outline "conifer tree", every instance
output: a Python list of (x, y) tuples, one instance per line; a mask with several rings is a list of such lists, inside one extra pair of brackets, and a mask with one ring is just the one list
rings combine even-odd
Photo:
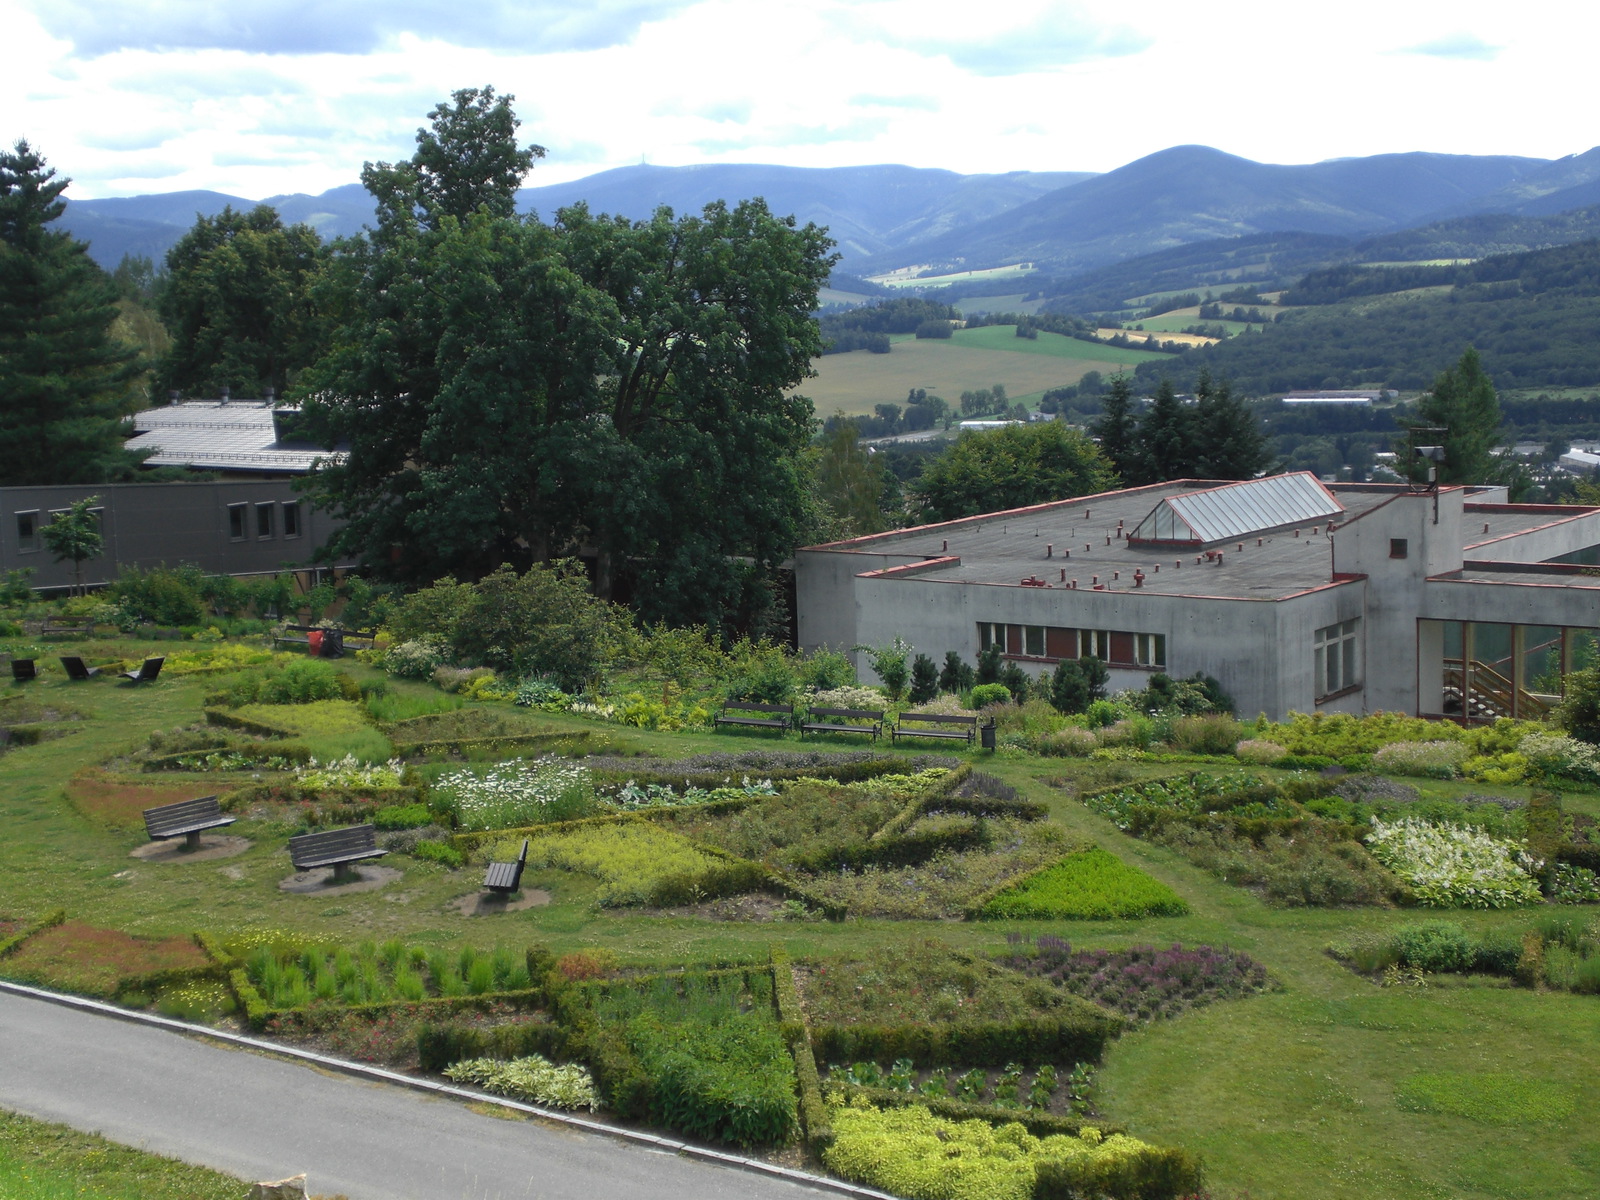
[(1189, 473), (1201, 478), (1225, 480), (1251, 479), (1267, 465), (1268, 456), (1264, 435), (1251, 411), (1233, 396), (1228, 381), (1213, 381), (1207, 368), (1202, 368), (1196, 387), (1197, 402), (1194, 413), (1194, 461)]
[(0, 152), (0, 486), (99, 482), (127, 474), (138, 461), (123, 448), (121, 419), (136, 403), (131, 384), (136, 371), (136, 351), (112, 338), (111, 327), (118, 314), (115, 284), (87, 257), (87, 245), (50, 226), (66, 209), (60, 197), (70, 180), (60, 179), (25, 139), (10, 152)]
[(1443, 371), (1436, 379), (1429, 393), (1418, 402), (1417, 411), (1420, 425), (1444, 428), (1444, 461), (1439, 467), (1438, 482), (1445, 484), (1478, 484), (1493, 481), (1497, 466), (1494, 451), (1501, 414), (1497, 394), (1475, 348), (1469, 346), (1456, 365)]
[(1164, 377), (1158, 386), (1152, 407), (1138, 427), (1142, 463), (1141, 482), (1152, 483), (1182, 478), (1191, 474), (1194, 466), (1194, 419), (1178, 400), (1170, 379)]
[(1102, 416), (1092, 429), (1101, 451), (1121, 477), (1124, 485), (1133, 486), (1139, 482), (1137, 438), (1137, 424), (1132, 412), (1132, 395), (1131, 384), (1126, 374), (1119, 372), (1113, 379), (1102, 403)]

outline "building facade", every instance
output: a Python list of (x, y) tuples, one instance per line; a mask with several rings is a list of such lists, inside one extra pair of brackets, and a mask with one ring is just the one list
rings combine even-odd
[(1446, 488), (1419, 494), (1402, 485), (1325, 485), (1302, 473), (1235, 483), (1181, 480), (801, 549), (795, 557), (799, 638), (802, 649), (886, 644), (898, 635), (937, 661), (952, 649), (970, 661), (990, 643), (1035, 675), (1063, 660), (1090, 653), (1109, 664), (1112, 689), (1141, 688), (1155, 670), (1180, 678), (1198, 672), (1217, 677), (1243, 712), (1392, 711), (1461, 719), (1542, 715), (1559, 697), (1562, 674), (1593, 662), (1600, 623), (1600, 574), (1588, 566), (1600, 541), (1600, 507), (1509, 505), (1503, 489)]

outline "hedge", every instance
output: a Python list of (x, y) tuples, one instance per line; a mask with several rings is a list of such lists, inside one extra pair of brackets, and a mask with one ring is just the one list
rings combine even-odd
[(481, 1058), (508, 1060), (538, 1054), (554, 1060), (562, 1058), (568, 1049), (570, 1038), (568, 1030), (554, 1023), (536, 1022), (495, 1026), (487, 1029), (453, 1024), (434, 1024), (430, 1022), (423, 1025), (417, 1035), (420, 1069), (433, 1073), (441, 1073), (456, 1062)]
[(770, 952), (774, 986), (774, 997), (781, 1029), (795, 1062), (799, 1099), (799, 1110), (804, 1138), (813, 1149), (818, 1149), (832, 1142), (834, 1134), (822, 1094), (820, 1077), (806, 1032), (804, 1014), (794, 980), (791, 960), (782, 945), (774, 945)]
[(308, 763), (313, 757), (312, 752), (305, 746), (291, 742), (275, 741), (264, 745), (257, 741), (228, 742), (220, 747), (180, 752), (147, 758), (140, 768), (147, 773), (168, 770), (192, 770), (191, 761), (213, 754), (240, 754), (257, 761), (273, 758), (281, 758), (299, 764)]
[(1001, 1023), (908, 1024), (899, 1026), (843, 1025), (813, 1026), (809, 1032), (814, 1056), (829, 1063), (906, 1058), (925, 1063), (962, 1064), (974, 1066), (1000, 1066), (1013, 1062), (1025, 1065), (1098, 1060), (1106, 1044), (1121, 1032), (1123, 1019), (1075, 997), (1071, 1002), (1077, 1011), (1062, 1017), (1029, 1018)]
[(847, 868), (858, 871), (869, 866), (901, 867), (921, 865), (942, 852), (960, 852), (985, 847), (990, 843), (989, 831), (983, 819), (978, 817), (966, 817), (943, 829), (904, 834), (827, 847), (789, 858), (787, 865), (801, 872), (822, 873)]
[(495, 753), (506, 751), (521, 751), (527, 753), (553, 752), (559, 747), (563, 751), (573, 750), (593, 739), (593, 731), (579, 731), (461, 738), (411, 742), (393, 742), (396, 754), (403, 758), (437, 755), (456, 755), (467, 756), (476, 751)]
[(287, 738), (299, 736), (299, 730), (269, 724), (236, 715), (224, 709), (216, 707), (207, 707), (203, 710), (207, 723), (269, 738)]
[(1094, 1128), (1106, 1135), (1126, 1132), (1125, 1126), (1096, 1119), (1091, 1121), (1074, 1114), (1059, 1115), (1033, 1110), (968, 1103), (948, 1097), (934, 1097), (916, 1093), (829, 1081), (828, 1090), (846, 1098), (863, 1097), (877, 1108), (917, 1106), (926, 1107), (937, 1116), (958, 1120), (977, 1119), (1000, 1125), (1013, 1122), (1021, 1123), (1031, 1134), (1042, 1137), (1060, 1134), (1076, 1136), (1086, 1127)]
[(1181, 1149), (1143, 1145), (1136, 1154), (1109, 1158), (1046, 1160), (1037, 1164), (1033, 1200), (1081, 1200), (1086, 1196), (1130, 1197), (1140, 1200), (1176, 1200), (1201, 1193), (1204, 1177), (1202, 1164), (1197, 1157)]
[(25, 928), (4, 941), (0, 941), (0, 959), (4, 958), (16, 950), (28, 939), (50, 928), (64, 923), (66, 919), (65, 909), (56, 909), (34, 924)]
[[(737, 770), (741, 773), (775, 782), (812, 779), (843, 783), (866, 781), (887, 774), (904, 773), (907, 769), (907, 759), (897, 757), (862, 760), (836, 764), (818, 764), (807, 767)], [(630, 780), (641, 786), (698, 787), (709, 790), (725, 786), (735, 769), (674, 771), (620, 768), (605, 768), (594, 772), (597, 781), (625, 783)]]
[(426, 802), (425, 788), (405, 784), (392, 787), (346, 788), (323, 787), (309, 788), (284, 781), (273, 783), (252, 783), (221, 795), (217, 801), (222, 811), (235, 811), (259, 803), (303, 804), (313, 806), (307, 814), (309, 824), (316, 824), (325, 819), (336, 821), (362, 818), (378, 807), (395, 807)]

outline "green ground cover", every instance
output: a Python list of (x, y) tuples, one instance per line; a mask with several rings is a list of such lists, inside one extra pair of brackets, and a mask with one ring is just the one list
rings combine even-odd
[[(1189, 906), (1187, 914), (1101, 920), (917, 921), (860, 916), (843, 921), (766, 919), (781, 909), (733, 919), (707, 912), (662, 913), (595, 905), (602, 880), (553, 867), (529, 868), (524, 886), (549, 892), (549, 904), (480, 917), (459, 902), (477, 891), (477, 875), (391, 854), (403, 877), (379, 890), (321, 897), (290, 894), (277, 886), (292, 871), (283, 847), (298, 825), (272, 806), (244, 811), (230, 831), (252, 842), (241, 855), (207, 862), (152, 863), (128, 857), (145, 839), (126, 814), (115, 820), (70, 794), (75, 776), (148, 747), (150, 733), (198, 724), (216, 678), (199, 674), (132, 689), (107, 681), (75, 686), (49, 675), (27, 689), (33, 703), (70, 706), (83, 715), (71, 736), (10, 748), (0, 759), (7, 786), (0, 790), (0, 927), (10, 928), (60, 907), (100, 928), (153, 938), (180, 938), (200, 927), (227, 936), (277, 929), (350, 947), (390, 940), (452, 954), (467, 946), (602, 954), (622, 966), (762, 960), (773, 942), (807, 965), (856, 962), (925, 934), (978, 957), (1017, 953), (1007, 936), (1061, 938), (1079, 951), (1129, 952), (1138, 947), (1225, 947), (1263, 965), (1276, 986), (1241, 998), (1187, 1008), (1173, 1019), (1138, 1020), (1108, 1046), (1095, 1077), (1095, 1109), (1142, 1141), (1192, 1151), (1207, 1162), (1208, 1191), (1219, 1200), (1315, 1197), (1563, 1198), (1594, 1193), (1600, 1176), (1600, 1138), (1587, 1116), (1600, 1102), (1600, 1085), (1589, 1066), (1600, 1053), (1600, 999), (1580, 992), (1517, 986), (1511, 976), (1425, 975), (1426, 987), (1385, 986), (1326, 953), (1329, 944), (1385, 935), (1432, 915), (1410, 907), (1281, 907), (1197, 864), (1178, 847), (1131, 835), (1077, 798), (1082, 793), (1195, 770), (1195, 764), (1048, 758), (1006, 748), (981, 767), (1048, 809), (1048, 820), (1017, 824), (1017, 836), (1050, 829), (1056, 841), (1038, 867), (1092, 844), (1172, 890)], [(800, 743), (756, 735), (626, 729), (566, 713), (527, 716), (541, 732), (604, 737), (611, 753), (647, 752), (668, 759), (738, 749), (798, 748)], [(1449, 912), (1474, 943), (1521, 937), (1535, 925), (1535, 912), (1523, 909)], [(1457, 801), (1467, 793), (1526, 802), (1528, 789), (1461, 780), (1413, 780), (1424, 799)], [(1537, 1118), (1489, 1127), (1471, 1113), (1484, 1094), (1495, 1111), (1535, 1113)], [(1562, 799), (1569, 815), (1600, 812), (1597, 794), (1573, 788)], [(168, 647), (121, 641), (89, 644), (131, 660)], [(204, 792), (252, 779), (249, 769), (193, 777)], [(360, 684), (381, 681), (375, 669), (354, 663), (342, 667)], [(341, 757), (352, 744), (328, 733), (326, 757)], [(886, 892), (895, 872), (924, 867), (879, 869)], [(1563, 909), (1592, 921), (1593, 905)], [(1287, 771), (1260, 770), (1269, 781), (1291, 778)]]
[(239, 1179), (193, 1165), (110, 1142), (97, 1135), (0, 1111), (0, 1194), (8, 1200), (237, 1200), (249, 1186)]

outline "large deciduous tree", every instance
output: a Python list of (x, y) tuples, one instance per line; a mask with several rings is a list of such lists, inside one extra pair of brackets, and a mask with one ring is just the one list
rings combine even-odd
[(131, 385), (137, 372), (136, 351), (112, 338), (111, 328), (118, 315), (115, 285), (87, 256), (87, 245), (50, 226), (66, 209), (60, 197), (67, 184), (26, 141), (18, 141), (12, 152), (0, 153), (0, 485), (99, 482), (127, 475), (138, 461), (123, 448), (121, 421), (136, 401)]
[(509, 100), (487, 90), (456, 93), (454, 106), (438, 106), (410, 164), (368, 166), (362, 178), (380, 204), (373, 237), (343, 247), (329, 275), (329, 304), (344, 315), (330, 352), (307, 379), (312, 411), (326, 438), (349, 442), (349, 460), (318, 472), (313, 484), (323, 503), (348, 521), (339, 542), (394, 578), (421, 582), (451, 573), (477, 577), (505, 562), (520, 565), (579, 552), (593, 557), (598, 594), (610, 597), (624, 580), (647, 618), (721, 625), (730, 613), (758, 604), (754, 580), (791, 550), (808, 512), (803, 455), (812, 425), (810, 403), (792, 393), (821, 349), (812, 311), (832, 261), (823, 231), (773, 217), (759, 200), (680, 218), (663, 209), (646, 222), (594, 216), (581, 206), (561, 211), (551, 225), (513, 215), (516, 185), (535, 155), (517, 149)]
[(931, 461), (915, 485), (922, 498), (922, 520), (932, 522), (1059, 500), (1106, 490), (1117, 485), (1116, 474), (1097, 446), (1082, 433), (1056, 420), (963, 434), (946, 452)]
[(160, 291), (159, 310), (172, 341), (158, 366), (157, 387), (214, 397), (226, 386), (236, 395), (260, 396), (268, 386), (281, 393), (300, 371), (314, 361), (321, 349), (320, 325), (312, 299), (312, 285), (325, 257), (322, 241), (310, 225), (285, 226), (275, 210), (264, 204), (247, 213), (228, 208), (213, 218), (202, 216), (166, 255), (166, 278)]

